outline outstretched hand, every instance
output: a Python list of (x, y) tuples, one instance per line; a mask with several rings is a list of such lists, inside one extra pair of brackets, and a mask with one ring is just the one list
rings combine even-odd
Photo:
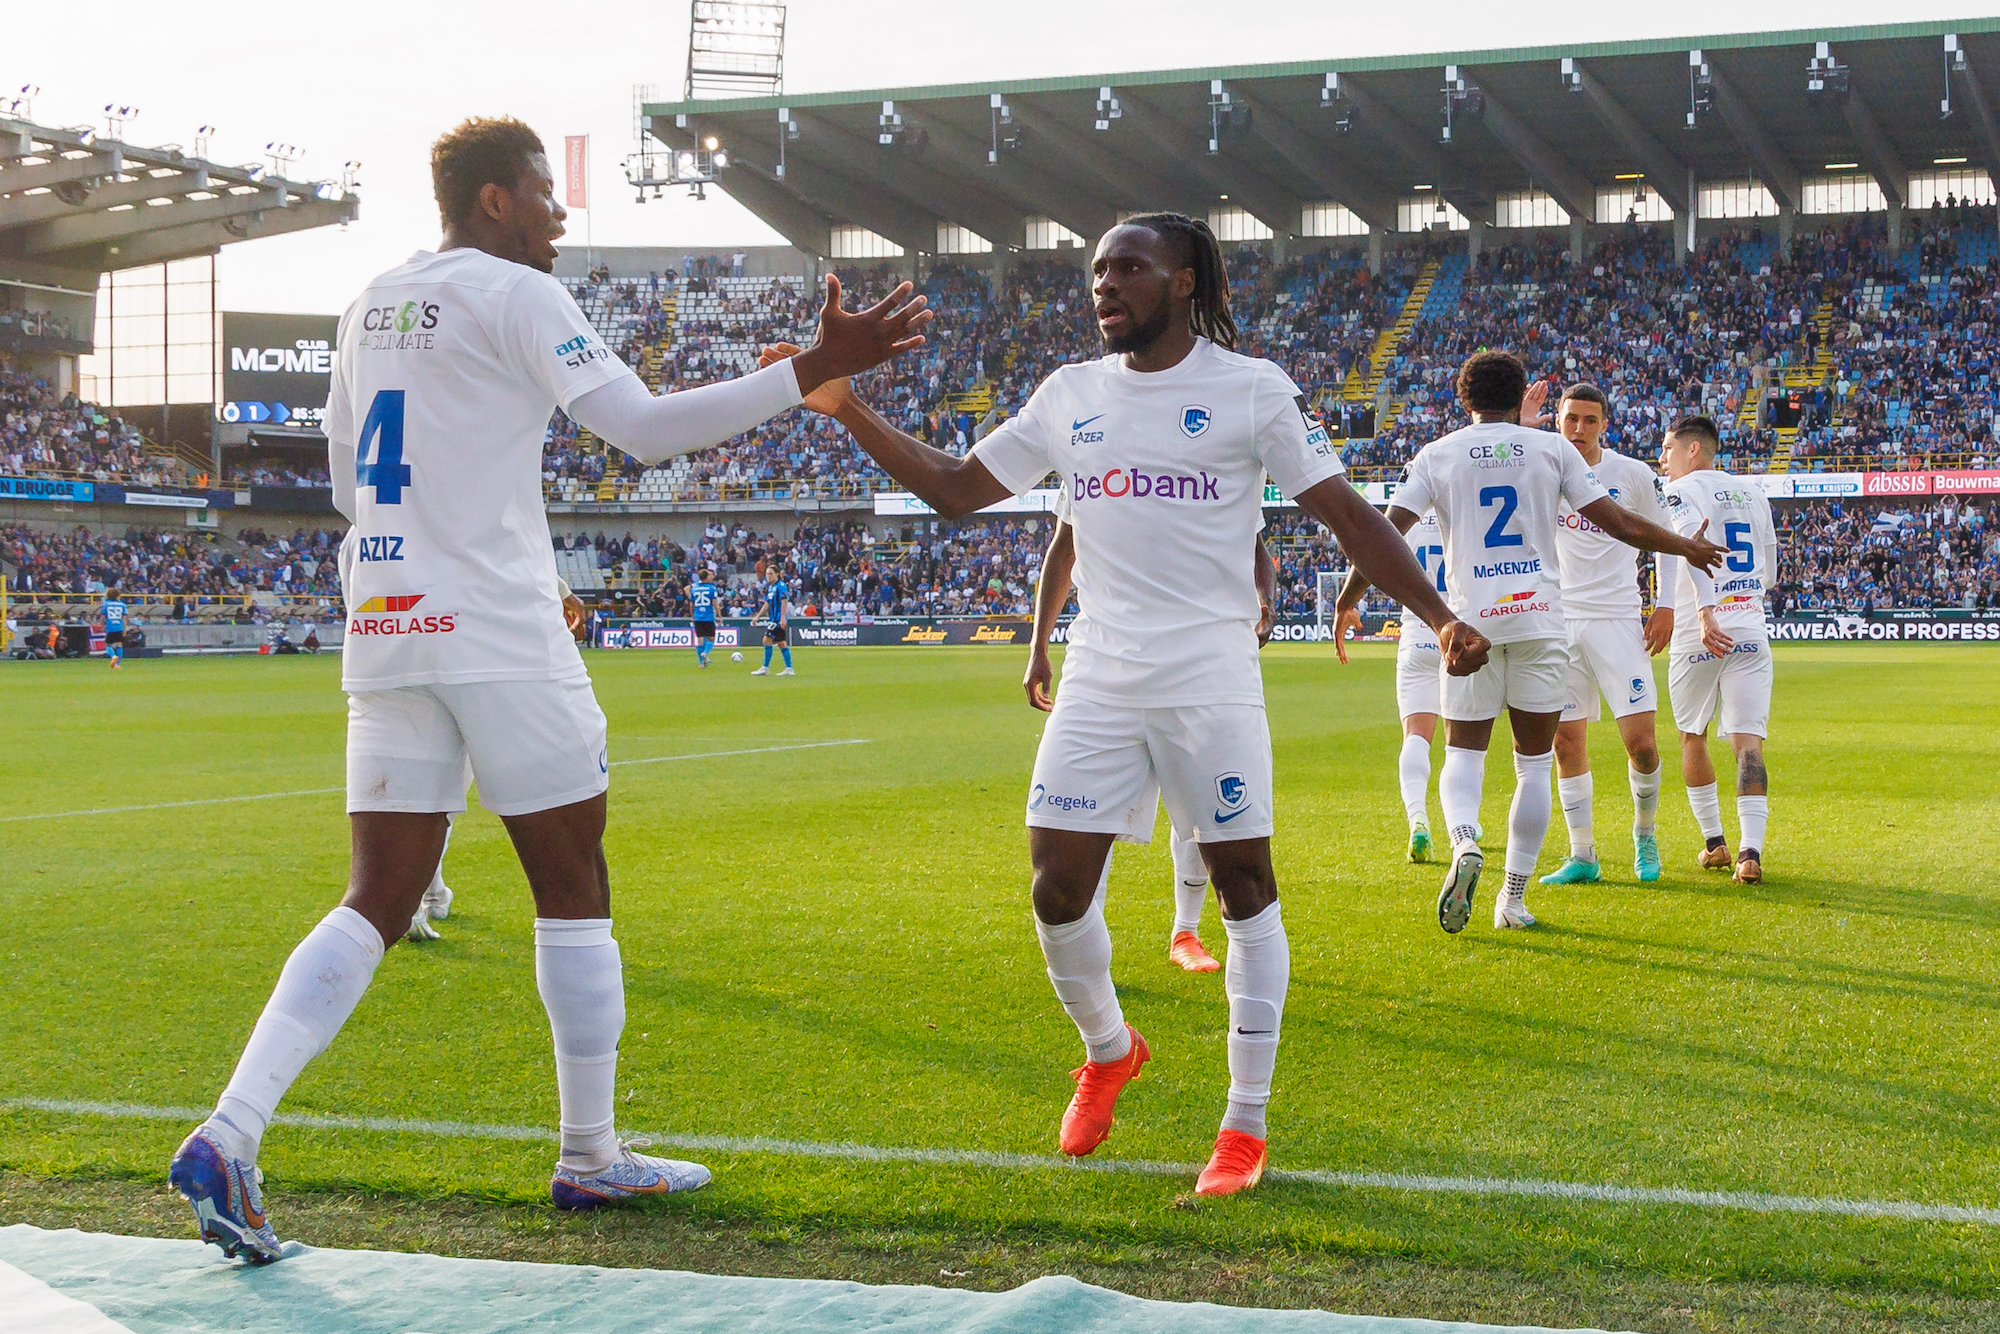
[(1544, 412), (1543, 408), (1549, 391), (1549, 385), (1546, 380), (1537, 378), (1528, 388), (1524, 396), (1520, 416), (1520, 425), (1545, 429), (1550, 420), (1550, 414)]
[(827, 274), (825, 299), (819, 317), (818, 334), (813, 346), (798, 355), (795, 368), (802, 391), (809, 394), (823, 384), (874, 368), (900, 353), (924, 345), (921, 329), (934, 317), (923, 295), (911, 296), (913, 285), (905, 281), (881, 301), (864, 310), (851, 313), (841, 307), (841, 284), (836, 276)]
[(1728, 550), (1705, 539), (1705, 534), (1709, 525), (1707, 520), (1703, 520), (1698, 530), (1687, 541), (1686, 549), (1678, 554), (1708, 574), (1712, 574), (1716, 568), (1729, 554)]
[[(832, 416), (852, 398), (851, 381), (845, 376), (827, 381), (804, 395), (803, 406), (813, 411)], [(761, 348), (757, 365), (762, 369), (784, 359), (798, 357), (802, 351), (796, 344), (781, 342)]]
[(1439, 630), (1439, 639), (1448, 674), (1460, 677), (1470, 676), (1485, 665), (1492, 645), (1487, 638), (1462, 621), (1453, 620)]

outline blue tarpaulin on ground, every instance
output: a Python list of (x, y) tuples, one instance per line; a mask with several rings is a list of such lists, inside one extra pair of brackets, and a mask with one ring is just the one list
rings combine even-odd
[(458, 1259), (426, 1255), (287, 1246), (288, 1259), (262, 1269), (227, 1260), (199, 1242), (127, 1237), (17, 1225), (0, 1229), (0, 1328), (46, 1334), (504, 1334), (561, 1330), (585, 1334), (843, 1334), (862, 1330), (912, 1334), (1105, 1334), (1136, 1331), (1188, 1334), (1530, 1334), (1523, 1328), (1142, 1300), (1063, 1277), (1044, 1277), (1004, 1293), (831, 1281), (716, 1276), (669, 1271)]

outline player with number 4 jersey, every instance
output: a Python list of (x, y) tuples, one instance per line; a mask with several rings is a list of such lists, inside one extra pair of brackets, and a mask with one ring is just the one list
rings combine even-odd
[(344, 1025), (388, 947), (409, 930), (471, 781), (507, 827), (535, 900), (536, 981), (552, 1029), (560, 1113), (560, 1152), (550, 1191), (557, 1208), (582, 1209), (705, 1184), (705, 1167), (637, 1153), (614, 1133), (614, 1083), (625, 1000), (602, 845), (608, 780), (606, 724), (567, 626), (541, 495), (542, 439), (555, 408), (647, 463), (717, 443), (801, 403), (803, 394), (917, 345), (927, 314), (905, 285), (875, 309), (846, 315), (831, 280), (816, 344), (788, 364), (711, 386), (657, 397), (609, 350), (551, 272), (564, 218), (540, 140), (524, 123), (507, 119), (467, 121), (433, 145), (432, 169), (444, 240), (372, 281), (341, 321), (326, 422), (335, 504), (352, 523), (340, 557), (347, 613), (342, 682), (348, 693), (347, 797), (353, 854), (346, 895), (291, 954), (215, 1109), (174, 1155), (169, 1181), (190, 1200), (202, 1239), (261, 1264), (280, 1258), (279, 1242), (263, 1211), (256, 1153), (283, 1093)]

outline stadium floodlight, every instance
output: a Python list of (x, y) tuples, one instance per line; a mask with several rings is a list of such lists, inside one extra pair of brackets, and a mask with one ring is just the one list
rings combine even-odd
[(1122, 105), (1109, 86), (1101, 86), (1096, 99), (1094, 129), (1101, 132), (1109, 129), (1112, 121), (1122, 118)]
[(1944, 91), (1940, 106), (1941, 118), (1947, 119), (1952, 115), (1951, 92), (1951, 77), (1954, 72), (1964, 73), (1968, 72), (1967, 56), (1956, 34), (1947, 34), (1943, 39), (1944, 71)]
[(1849, 68), (1832, 56), (1829, 42), (1818, 42), (1815, 55), (1808, 64), (1806, 89), (1809, 95), (1829, 97), (1835, 100), (1844, 100), (1851, 88)]
[(195, 128), (193, 137), (194, 147), (193, 156), (198, 160), (207, 160), (209, 142), (216, 128), (209, 124), (203, 124)]
[(1217, 155), (1225, 138), (1240, 137), (1248, 133), (1253, 125), (1253, 110), (1248, 104), (1236, 100), (1226, 87), (1222, 79), (1211, 80), (1210, 95), (1210, 134), (1207, 145), (1207, 154)]
[(1715, 81), (1713, 72), (1701, 49), (1690, 49), (1689, 56), (1690, 102), (1684, 125), (1685, 130), (1694, 131), (1700, 121), (1714, 112), (1716, 105)]
[(288, 143), (277, 141), (268, 141), (264, 147), (264, 154), (272, 161), (274, 173), (281, 179), (290, 179), (292, 163), (304, 155), (304, 150)]
[(7, 101), (7, 111), (23, 120), (32, 121), (32, 100), (42, 91), (38, 85), (24, 84)]
[(112, 140), (120, 142), (124, 141), (124, 129), (127, 122), (136, 118), (140, 113), (139, 108), (133, 105), (112, 103), (105, 106), (103, 110), (107, 123), (107, 134)]
[(1356, 121), (1357, 109), (1352, 99), (1346, 97), (1337, 72), (1327, 72), (1320, 90), (1320, 105), (1323, 109), (1340, 112), (1333, 123), (1334, 132), (1345, 135), (1351, 133)]
[(1444, 66), (1445, 77), (1443, 90), (1443, 123), (1441, 129), (1441, 142), (1448, 145), (1453, 142), (1454, 123), (1457, 118), (1467, 116), (1477, 117), (1483, 115), (1483, 90), (1466, 78), (1458, 65)]
[(786, 5), (755, 0), (693, 0), (690, 10), (689, 42), (684, 101), (705, 97), (773, 96), (783, 93)]
[(986, 162), (990, 166), (997, 165), (1002, 153), (1017, 152), (1027, 139), (1027, 127), (1015, 123), (1011, 107), (1001, 93), (989, 94), (989, 107), (991, 138)]
[(358, 177), (362, 164), (359, 160), (349, 160), (343, 164), (342, 184), (343, 189), (351, 193), (361, 188)]
[(1575, 59), (1571, 57), (1563, 57), (1561, 63), (1561, 75), (1562, 85), (1567, 92), (1580, 95), (1583, 91), (1581, 70), (1577, 67)]
[(778, 112), (778, 159), (775, 169), (775, 175), (782, 179), (786, 174), (786, 142), (798, 140), (799, 135), (798, 121), (792, 118), (789, 107), (779, 107)]

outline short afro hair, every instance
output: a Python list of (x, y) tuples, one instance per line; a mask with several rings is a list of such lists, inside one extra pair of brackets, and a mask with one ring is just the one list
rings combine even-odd
[(475, 209), (481, 188), (490, 183), (512, 190), (528, 166), (528, 158), (546, 153), (539, 136), (528, 125), (512, 117), (469, 118), (433, 142), (431, 158), (434, 193), (444, 225), (449, 226)]
[(1559, 402), (1572, 399), (1596, 404), (1603, 408), (1605, 416), (1609, 416), (1608, 398), (1602, 389), (1590, 382), (1576, 382), (1563, 390)]
[(1504, 351), (1482, 351), (1467, 359), (1457, 377), (1456, 390), (1461, 402), (1469, 412), (1488, 413), (1505, 413), (1520, 409), (1526, 392), (1528, 379), (1524, 365), (1518, 357)]
[(1712, 417), (1704, 414), (1692, 414), (1676, 420), (1668, 430), (1669, 438), (1687, 437), (1696, 440), (1709, 457), (1714, 457), (1719, 451), (1720, 442), (1718, 426)]

